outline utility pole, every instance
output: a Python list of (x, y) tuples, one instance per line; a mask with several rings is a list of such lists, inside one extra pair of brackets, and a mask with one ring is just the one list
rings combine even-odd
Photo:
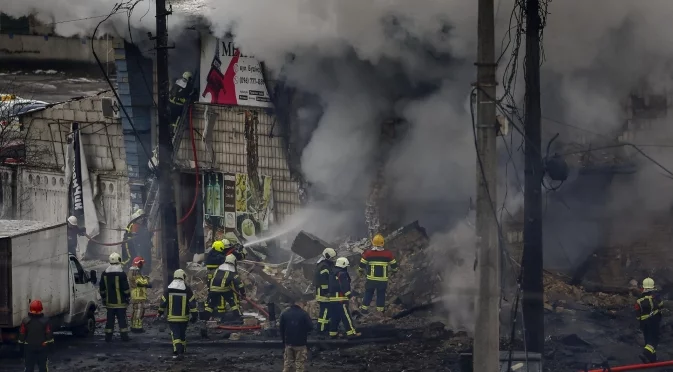
[(523, 275), (522, 280), (523, 299), (522, 303), (523, 315), (526, 326), (525, 333), (526, 350), (530, 352), (542, 353), (544, 345), (543, 298), (543, 252), (542, 229), (542, 204), (541, 185), (544, 172), (541, 156), (541, 117), (540, 94), (540, 29), (541, 25), (539, 0), (526, 0), (526, 47), (525, 104), (526, 108), (524, 129), (525, 137), (525, 176), (524, 205), (524, 246), (522, 262)]
[(158, 111), (158, 151), (159, 213), (161, 217), (161, 241), (163, 252), (163, 274), (165, 286), (171, 281), (173, 272), (179, 268), (179, 251), (177, 237), (177, 220), (172, 181), (172, 142), (170, 130), (169, 88), (168, 65), (168, 55), (167, 16), (172, 13), (166, 9), (166, 0), (156, 0), (156, 39), (157, 61)]
[(499, 371), (499, 336), (500, 258), (497, 224), (494, 204), (496, 200), (496, 175), (497, 171), (496, 146), (497, 129), (496, 122), (496, 80), (495, 76), (497, 67), (495, 57), (494, 0), (478, 0), (478, 11), (477, 92), (477, 198), (476, 213), (478, 276), (478, 296), (476, 306), (477, 315), (473, 351), (473, 370), (483, 372)]

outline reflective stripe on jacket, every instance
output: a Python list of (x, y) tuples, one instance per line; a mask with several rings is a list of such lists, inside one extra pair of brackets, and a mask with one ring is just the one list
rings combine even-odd
[(314, 286), (316, 290), (316, 294), (315, 299), (319, 302), (329, 302), (329, 288), (330, 274), (332, 271), (335, 264), (326, 259), (324, 259), (318, 263), (317, 266), (314, 278)]
[(330, 277), (329, 290), (329, 298), (330, 302), (343, 302), (348, 301), (351, 296), (351, 279), (346, 269), (338, 268), (332, 272)]
[(663, 306), (663, 302), (655, 291), (650, 292), (643, 292), (636, 302), (635, 307), (637, 314), (637, 319), (642, 321), (647, 319), (658, 314)]
[(358, 270), (365, 271), (367, 280), (382, 281), (388, 282), (389, 274), (398, 270), (398, 264), (392, 252), (386, 249), (381, 250), (367, 250), (362, 254)]
[(125, 308), (128, 306), (130, 295), (130, 289), (128, 279), (126, 273), (122, 272), (121, 265), (111, 265), (102, 275), (99, 286), (100, 295), (104, 302), (105, 307), (110, 308)]
[(215, 273), (209, 287), (210, 291), (220, 293), (229, 292), (235, 289), (239, 293), (243, 296), (245, 295), (245, 288), (244, 284), (239, 275), (235, 272), (227, 270), (218, 269)]
[(149, 286), (149, 278), (141, 274), (140, 270), (136, 267), (132, 267), (129, 271), (129, 283), (131, 290), (131, 300), (142, 301), (147, 299), (147, 289)]
[(160, 314), (166, 312), (168, 322), (188, 322), (191, 314), (197, 312), (196, 300), (190, 287), (178, 282), (178, 280), (174, 280), (164, 293), (161, 299), (159, 310)]

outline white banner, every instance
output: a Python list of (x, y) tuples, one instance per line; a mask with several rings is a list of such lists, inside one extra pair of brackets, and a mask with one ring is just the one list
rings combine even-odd
[(211, 35), (202, 34), (200, 72), (200, 84), (202, 91), (198, 101), (212, 104), (263, 107), (272, 107), (259, 60), (251, 56), (243, 55), (232, 41), (219, 39)]

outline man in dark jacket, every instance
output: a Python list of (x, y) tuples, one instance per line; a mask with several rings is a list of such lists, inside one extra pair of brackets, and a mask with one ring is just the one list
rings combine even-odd
[(100, 294), (103, 304), (107, 309), (107, 319), (105, 329), (105, 342), (112, 342), (115, 321), (115, 317), (117, 319), (122, 341), (129, 341), (129, 331), (126, 313), (126, 310), (130, 302), (130, 288), (127, 275), (123, 270), (121, 260), (121, 256), (115, 252), (109, 256), (109, 265), (101, 276), (100, 285)]
[(53, 339), (52, 330), (47, 318), (43, 316), (43, 306), (41, 301), (37, 300), (33, 300), (30, 304), (28, 317), (23, 320), (20, 328), (19, 343), (23, 350), (25, 363), (25, 371), (33, 372), (36, 364), (39, 372), (48, 372), (48, 349), (53, 343)]
[(316, 293), (315, 298), (319, 305), (318, 324), (318, 330), (321, 336), (326, 336), (329, 331), (329, 310), (330, 304), (328, 291), (330, 275), (333, 270), (336, 257), (336, 251), (332, 248), (325, 248), (317, 264), (314, 279), (314, 286)]
[(293, 367), (296, 372), (304, 372), (307, 358), (307, 338), (313, 327), (311, 318), (307, 312), (303, 310), (300, 303), (295, 302), (280, 315), (280, 335), (285, 349), (284, 354), (284, 365), (283, 372), (288, 372), (292, 371)]

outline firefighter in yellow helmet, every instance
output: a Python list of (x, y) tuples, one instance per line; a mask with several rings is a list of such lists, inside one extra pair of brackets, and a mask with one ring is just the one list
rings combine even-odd
[[(224, 264), (226, 257), (226, 252), (232, 245), (228, 239), (224, 239), (222, 240), (215, 240), (212, 245), (212, 249), (208, 253), (206, 259), (206, 263), (208, 282), (209, 284), (213, 277), (213, 276), (220, 265)], [(224, 299), (221, 299), (221, 302), (218, 306), (218, 312), (224, 313), (226, 309)]]
[(357, 337), (362, 334), (356, 331), (349, 307), (349, 300), (353, 295), (351, 289), (351, 279), (348, 273), (349, 262), (347, 258), (343, 257), (338, 257), (335, 263), (335, 267), (331, 273), (329, 287), (330, 306), (329, 315), (329, 334), (330, 338), (337, 338), (339, 326), (343, 322), (347, 337)]
[(384, 248), (384, 237), (380, 234), (376, 234), (372, 240), (372, 249), (362, 253), (358, 270), (361, 274), (366, 273), (365, 293), (361, 309), (363, 313), (367, 313), (370, 305), (375, 293), (376, 295), (376, 309), (381, 312), (385, 310), (385, 297), (390, 273), (395, 273), (398, 269), (398, 264), (394, 255), (391, 251)]
[(655, 287), (654, 279), (648, 277), (643, 280), (642, 285), (642, 293), (637, 299), (634, 307), (643, 333), (645, 344), (643, 354), (639, 356), (643, 363), (651, 363), (657, 361), (656, 350), (659, 340), (660, 324), (662, 316), (660, 311), (663, 306), (663, 301)]
[(318, 260), (313, 282), (316, 293), (315, 298), (319, 305), (318, 324), (318, 331), (321, 336), (326, 336), (329, 331), (329, 309), (330, 305), (328, 289), (329, 289), (329, 281), (330, 275), (334, 269), (337, 252), (332, 248), (325, 248), (320, 259)]
[[(223, 298), (233, 315), (233, 322), (240, 322), (242, 319), (242, 314), (240, 308), (240, 300), (239, 296), (245, 296), (245, 289), (244, 284), (237, 272), (236, 265), (236, 257), (232, 254), (225, 257), (225, 263), (219, 266), (210, 282), (208, 300), (207, 305), (205, 310), (212, 316), (213, 308), (221, 303)], [(218, 314), (223, 322), (225, 313), (218, 310)]]
[(160, 318), (166, 313), (166, 319), (169, 325), (171, 333), (173, 348), (173, 358), (181, 360), (186, 350), (186, 333), (188, 322), (195, 323), (198, 319), (198, 314), (195, 297), (192, 290), (186, 283), (186, 274), (183, 269), (179, 269), (174, 272), (174, 280), (169, 284), (161, 298), (160, 306), (158, 312)]

